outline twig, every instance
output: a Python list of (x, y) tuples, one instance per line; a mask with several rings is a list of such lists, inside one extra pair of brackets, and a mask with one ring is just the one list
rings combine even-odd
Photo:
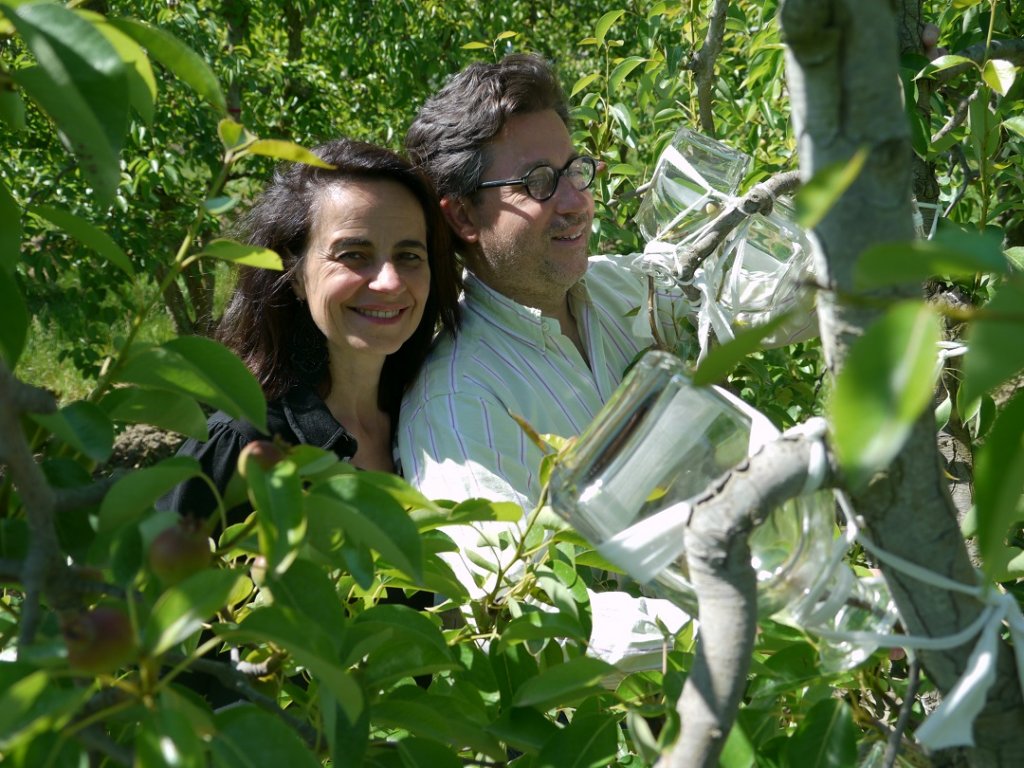
[(931, 143), (935, 144), (964, 122), (968, 116), (970, 104), (978, 97), (981, 91), (982, 83), (978, 82), (975, 86), (972, 92), (960, 101), (954, 113), (938, 132), (931, 137)]
[(678, 276), (681, 282), (688, 283), (696, 270), (739, 224), (755, 213), (766, 214), (771, 211), (776, 198), (794, 191), (800, 184), (799, 174), (796, 170), (777, 174), (752, 188), (737, 204), (727, 206), (709, 226), (699, 240), (685, 248), (679, 255), (680, 267)]
[(893, 768), (897, 757), (899, 753), (903, 735), (908, 725), (911, 712), (917, 693), (920, 681), (920, 663), (916, 656), (912, 656), (910, 662), (907, 689), (896, 725), (888, 740), (883, 760), (883, 768)]
[(699, 112), (698, 118), (703, 132), (710, 136), (716, 135), (713, 114), (714, 66), (723, 44), (723, 38), (729, 0), (715, 0), (712, 10), (705, 38), (700, 50), (694, 55), (689, 64), (689, 68), (694, 72), (697, 89)]

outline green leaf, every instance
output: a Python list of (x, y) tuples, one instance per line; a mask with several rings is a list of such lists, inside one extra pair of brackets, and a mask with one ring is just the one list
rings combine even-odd
[(435, 741), (423, 738), (406, 738), (397, 742), (397, 747), (403, 768), (462, 768), (463, 763), (450, 748), (444, 746)]
[(500, 640), (503, 645), (533, 640), (555, 638), (569, 638), (585, 643), (589, 638), (589, 633), (584, 632), (579, 620), (561, 611), (553, 612), (531, 610), (514, 619), (502, 630)]
[(137, 519), (152, 507), (155, 501), (183, 481), (200, 475), (202, 471), (198, 461), (189, 456), (176, 456), (161, 461), (153, 466), (131, 472), (120, 478), (107, 493), (100, 506), (98, 532), (109, 532)]
[(221, 344), (202, 337), (179, 337), (156, 347), (146, 347), (132, 354), (115, 374), (115, 381), (175, 392), (193, 397), (222, 410), (232, 417), (245, 419), (262, 431), (266, 431), (266, 404), (259, 384), (241, 361)]
[(518, 32), (506, 30), (502, 32), (495, 38), (495, 42), (513, 38), (518, 36)]
[(401, 679), (458, 668), (459, 664), (454, 658), (440, 629), (429, 618), (406, 606), (379, 604), (357, 617), (353, 625), (355, 636), (384, 638), (367, 653), (363, 671), (367, 687), (382, 688)]
[(0, 688), (0, 735), (0, 745), (14, 731), (16, 726), (32, 709), (38, 698), (46, 691), (49, 682), (47, 673), (43, 670), (36, 670), (26, 663), (15, 662), (3, 665), (0, 679), (4, 684)]
[[(389, 563), (413, 579), (421, 579), (423, 555), (422, 545), (417, 527), (401, 504), (369, 482), (364, 482), (358, 473), (334, 477), (313, 487), (310, 496), (310, 526), (321, 531), (333, 528), (342, 531), (347, 539), (374, 549)], [(313, 536), (312, 541), (322, 541), (319, 536)]]
[(218, 135), (225, 149), (239, 149), (244, 145), (254, 141), (256, 137), (251, 134), (242, 124), (229, 117), (221, 119), (218, 123)]
[(247, 577), (235, 571), (206, 569), (193, 574), (164, 592), (157, 600), (146, 624), (144, 635), (144, 643), (150, 656), (158, 656), (185, 640), (202, 628), (205, 621), (226, 605), (238, 582)]
[(615, 667), (599, 659), (588, 657), (578, 657), (555, 666), (524, 682), (515, 692), (512, 703), (515, 706), (531, 706), (543, 711), (557, 706), (570, 704), (587, 695), (602, 690), (601, 680), (617, 671)]
[(119, 154), (128, 125), (129, 105), (126, 69), (116, 48), (88, 21), (57, 3), (27, 3), (14, 8), (0, 6), (0, 10), (10, 19), (39, 64), (11, 72), (14, 81), (56, 122), (58, 128), (65, 136), (98, 200), (103, 203), (111, 201), (120, 179)]
[(812, 229), (820, 222), (858, 177), (870, 152), (869, 147), (862, 147), (847, 161), (840, 161), (820, 169), (814, 175), (796, 194), (794, 200), (798, 222), (804, 229)]
[(1012, 62), (999, 59), (991, 59), (986, 61), (982, 70), (982, 77), (991, 88), (1002, 96), (1006, 96), (1016, 78), (1017, 68)]
[(283, 269), (282, 261), (279, 255), (272, 250), (227, 239), (216, 239), (208, 243), (197, 255), (210, 257), (242, 265), (280, 271)]
[(1002, 125), (1009, 130), (1014, 132), (1023, 137), (1024, 137), (1024, 116), (1021, 116), (1017, 116), (1011, 117), (1005, 120)]
[(415, 686), (397, 687), (375, 703), (372, 712), (374, 725), (404, 729), (415, 735), (423, 735), (462, 748), (467, 746), (473, 750), (481, 752), (498, 761), (505, 761), (507, 756), (500, 744), (477, 723), (482, 719), (479, 713), (459, 706), (459, 701), (451, 696), (432, 695)]
[(482, 42), (477, 41), (473, 41), (459, 46), (463, 50), (485, 50), (490, 48), (490, 45)]
[(624, 16), (626, 12), (623, 8), (607, 12), (598, 21), (595, 28), (595, 37), (599, 43), (604, 43), (607, 35), (612, 26)]
[(1014, 269), (1019, 272), (1024, 270), (1024, 246), (1018, 246), (1009, 248), (1005, 251), (1005, 255), (1008, 260)]
[(219, 634), (236, 641), (255, 641), (272, 643), (285, 649), (323, 685), (329, 688), (350, 722), (355, 722), (362, 712), (364, 703), (362, 690), (340, 663), (335, 642), (322, 628), (310, 622), (294, 612), (278, 606), (269, 606), (252, 611), (236, 629), (220, 629)]
[(609, 78), (609, 91), (617, 91), (622, 81), (637, 67), (645, 62), (645, 58), (638, 56), (629, 56), (615, 66)]
[(24, 348), (29, 325), (29, 314), (12, 272), (0, 269), (0, 352), (10, 368), (14, 368)]
[(110, 24), (130, 37), (146, 49), (153, 58), (189, 86), (201, 97), (205, 99), (221, 113), (227, 113), (226, 102), (218, 81), (210, 68), (198, 54), (170, 33), (162, 29), (136, 20), (124, 18), (115, 18), (107, 20)]
[(1024, 491), (1024, 393), (1018, 392), (999, 414), (988, 436), (978, 452), (974, 482), (978, 542), (986, 574), (993, 577), (995, 565), (1001, 560), (1009, 527), (1022, 519), (1021, 498)]
[(619, 725), (617, 718), (611, 715), (577, 715), (567, 727), (561, 729), (546, 743), (538, 756), (535, 764), (537, 768), (602, 768), (614, 764), (618, 746), (618, 737)]
[(52, 223), (64, 232), (108, 261), (130, 277), (134, 277), (134, 270), (128, 257), (120, 247), (107, 233), (90, 222), (66, 210), (51, 206), (33, 205), (28, 207), (29, 212)]
[(693, 383), (698, 386), (705, 386), (723, 381), (743, 359), (760, 348), (762, 340), (773, 333), (778, 328), (791, 319), (791, 315), (783, 314), (763, 324), (747, 328), (737, 333), (732, 340), (710, 350), (693, 375)]
[(183, 704), (183, 698), (175, 694), (162, 693), (155, 708), (145, 710), (141, 722), (134, 730), (133, 737), (135, 758), (132, 768), (205, 768), (207, 761), (205, 746), (192, 718), (196, 708)]
[(334, 169), (333, 165), (327, 163), (308, 150), (295, 143), (283, 140), (259, 139), (246, 147), (244, 152), (288, 161), (305, 163), (312, 166), (329, 169)]
[(944, 70), (963, 65), (969, 65), (977, 70), (978, 66), (972, 59), (962, 56), (950, 54), (938, 57), (925, 66), (915, 77), (915, 79), (926, 77)]
[(125, 386), (115, 388), (101, 399), (100, 406), (114, 422), (151, 425), (203, 441), (209, 437), (206, 417), (197, 402), (191, 397), (173, 392), (157, 391)]
[(800, 724), (796, 732), (786, 743), (787, 764), (804, 768), (842, 768), (857, 764), (857, 740), (858, 730), (854, 722), (849, 705), (842, 700), (828, 699), (814, 705)]
[(237, 707), (224, 709), (216, 715), (216, 733), (210, 745), (217, 768), (257, 768), (261, 766), (286, 766), (290, 768), (318, 768), (321, 764), (292, 728), (279, 718), (257, 709), (253, 705), (244, 704)]
[(963, 366), (964, 378), (962, 397), (965, 402), (970, 402), (1007, 381), (1024, 367), (1024, 345), (1020, 344), (1021, 334), (1024, 329), (1024, 279), (1016, 274), (1001, 285), (983, 311), (971, 324), (967, 336), (969, 351), (965, 357)]
[(932, 240), (915, 240), (907, 242), (885, 243), (868, 248), (859, 256), (854, 269), (854, 286), (856, 290), (866, 290), (893, 285), (920, 283), (931, 277), (938, 276), (953, 278), (973, 276), (977, 273), (993, 272), (1002, 274), (1008, 272), (1009, 264), (1002, 251), (1001, 236), (996, 232), (970, 232), (952, 228), (941, 228)]
[(2, 179), (0, 179), (0, 271), (11, 274), (20, 259), (21, 228), (19, 207), (8, 190)]
[(257, 517), (259, 547), (267, 562), (267, 570), (276, 575), (284, 574), (294, 561), (305, 540), (308, 525), (303, 499), (301, 478), (293, 461), (284, 460), (265, 471), (256, 461), (249, 462), (246, 479), (248, 483), (250, 501), (260, 513)]
[(512, 747), (528, 754), (535, 755), (558, 733), (559, 729), (555, 724), (534, 709), (528, 708), (512, 707), (504, 710), (498, 719), (487, 726), (487, 731)]
[(152, 124), (154, 117), (154, 108), (157, 95), (157, 83), (148, 56), (141, 46), (121, 31), (106, 22), (105, 18), (93, 12), (77, 9), (78, 13), (92, 22), (118, 52), (126, 66), (125, 70), (129, 91), (129, 102), (141, 119), (148, 125)]
[(571, 90), (570, 98), (574, 97), (579, 93), (584, 90), (592, 83), (599, 78), (600, 74), (595, 72), (584, 76), (578, 79)]
[(872, 473), (886, 466), (900, 450), (915, 420), (931, 402), (937, 365), (937, 343), (940, 338), (940, 320), (927, 305), (919, 302), (904, 302), (894, 306), (865, 332), (851, 347), (845, 366), (838, 375), (831, 405), (833, 435), (838, 458), (853, 486), (866, 482)]
[(32, 418), (68, 445), (94, 461), (102, 462), (109, 458), (113, 448), (114, 434), (113, 426), (108, 416), (97, 405), (84, 401), (76, 401), (51, 414), (31, 414)]
[(0, 88), (0, 120), (12, 131), (24, 130), (27, 126), (25, 105), (20, 93), (15, 89)]
[(346, 630), (346, 618), (341, 599), (334, 584), (322, 568), (308, 560), (298, 558), (285, 573), (279, 577), (270, 576), (269, 590), (276, 605), (285, 606), (305, 616), (319, 627), (340, 641)]

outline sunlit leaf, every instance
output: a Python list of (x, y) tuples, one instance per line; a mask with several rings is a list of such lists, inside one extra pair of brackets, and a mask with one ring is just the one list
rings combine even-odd
[(601, 43), (603, 43), (611, 27), (625, 15), (626, 11), (622, 9), (608, 11), (598, 21), (595, 28), (595, 38)]
[(986, 574), (993, 576), (993, 568), (998, 561), (1010, 526), (1022, 519), (1021, 499), (1024, 492), (1024, 393), (1018, 393), (1000, 412), (989, 434), (979, 450), (976, 462), (974, 482), (978, 542)]
[(988, 86), (1004, 97), (1015, 82), (1018, 68), (1011, 62), (999, 59), (991, 59), (986, 61), (982, 71), (982, 76)]
[(639, 56), (631, 56), (626, 58), (615, 67), (609, 77), (609, 88), (613, 91), (617, 90), (621, 82), (640, 65), (644, 63), (644, 59)]
[(1024, 116), (1018, 116), (1011, 117), (1005, 120), (1002, 125), (1006, 128), (1016, 133), (1021, 136), (1024, 136)]
[(940, 56), (933, 60), (918, 73), (915, 78), (927, 77), (938, 72), (955, 67), (963, 65), (969, 65), (977, 69), (977, 65), (972, 59), (962, 56), (949, 54), (949, 55)]
[(258, 383), (239, 358), (217, 342), (201, 337), (179, 337), (159, 346), (142, 348), (130, 356), (116, 374), (117, 381), (185, 394), (220, 409), (235, 418), (244, 418), (262, 431), (266, 432), (266, 406), (262, 391)]
[(85, 219), (66, 210), (52, 206), (32, 205), (28, 207), (29, 212), (50, 222), (71, 237), (92, 250), (101, 257), (111, 263), (130, 277), (134, 277), (134, 269), (128, 257), (118, 244), (104, 231)]
[(794, 199), (798, 223), (806, 229), (812, 229), (820, 222), (858, 177), (869, 154), (869, 148), (862, 147), (847, 161), (841, 161), (818, 170), (810, 180), (800, 188)]
[(856, 486), (866, 481), (872, 473), (886, 466), (900, 450), (915, 421), (932, 400), (940, 327), (939, 319), (927, 305), (917, 302), (905, 302), (894, 306), (853, 344), (844, 367), (839, 374), (830, 406), (835, 446), (841, 464), (852, 485)]
[(117, 28), (107, 23), (105, 18), (93, 12), (77, 9), (77, 13), (90, 20), (118, 52), (126, 66), (125, 71), (128, 84), (130, 104), (142, 120), (147, 124), (152, 124), (154, 117), (154, 108), (157, 95), (157, 83), (148, 56), (141, 46)]
[(970, 325), (967, 336), (969, 351), (964, 360), (963, 368), (964, 376), (962, 395), (965, 401), (969, 402), (1007, 381), (1024, 367), (1024, 346), (1021, 342), (1021, 335), (1024, 330), (1024, 278), (1016, 274), (1001, 285), (983, 311)]
[(762, 340), (770, 335), (778, 328), (791, 319), (790, 315), (784, 314), (772, 319), (766, 323), (745, 329), (737, 333), (733, 339), (721, 345), (714, 346), (699, 365), (693, 376), (693, 383), (698, 386), (705, 386), (723, 381), (744, 358), (760, 348)]
[(200, 96), (205, 99), (221, 113), (227, 113), (226, 102), (218, 81), (207, 63), (194, 51), (170, 33), (160, 28), (133, 19), (121, 18), (110, 18), (108, 22), (133, 39), (147, 50), (151, 56), (178, 78), (187, 84)]
[(126, 68), (116, 49), (90, 22), (61, 5), (48, 3), (27, 3), (14, 8), (0, 5), (0, 12), (7, 15), (38, 62), (38, 66), (16, 69), (10, 74), (16, 83), (52, 118), (66, 138), (98, 200), (105, 204), (112, 199), (120, 179), (119, 154), (128, 125), (129, 98)]
[(245, 152), (277, 159), (303, 163), (320, 168), (333, 169), (334, 166), (320, 159), (317, 155), (295, 143), (283, 140), (259, 139), (245, 147)]
[(570, 97), (574, 97), (579, 93), (584, 90), (600, 76), (601, 74), (594, 72), (579, 78), (573, 86), (571, 92)]
[(197, 255), (210, 257), (242, 265), (280, 271), (284, 268), (280, 257), (275, 251), (265, 248), (241, 243), (227, 239), (216, 239), (208, 243)]
[(240, 573), (229, 570), (205, 569), (191, 575), (167, 590), (159, 597), (149, 617), (144, 634), (144, 643), (150, 655), (157, 656), (169, 650), (201, 629), (204, 622), (226, 604), (238, 581), (246, 577)]
[(308, 524), (303, 502), (301, 479), (293, 462), (284, 460), (266, 470), (256, 461), (249, 461), (246, 478), (251, 502), (260, 513), (257, 518), (260, 551), (266, 559), (268, 571), (279, 576), (285, 573), (297, 557), (299, 548), (305, 541)]

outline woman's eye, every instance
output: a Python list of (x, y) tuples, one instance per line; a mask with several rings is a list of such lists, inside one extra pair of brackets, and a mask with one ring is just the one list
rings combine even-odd
[(412, 262), (418, 262), (427, 260), (426, 254), (418, 252), (405, 252), (400, 254), (399, 255), (399, 259), (403, 261)]
[(362, 258), (363, 254), (355, 251), (340, 251), (332, 253), (331, 258), (336, 261), (353, 261)]

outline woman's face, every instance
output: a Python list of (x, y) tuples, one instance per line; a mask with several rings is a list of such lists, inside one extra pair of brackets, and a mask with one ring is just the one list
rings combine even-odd
[(429, 291), (430, 277), (425, 216), (415, 196), (402, 185), (389, 180), (342, 181), (324, 190), (319, 199), (306, 251), (295, 287), (297, 295), (308, 302), (312, 318), (325, 337), (332, 363), (362, 355), (383, 357), (398, 350), (420, 323)]

